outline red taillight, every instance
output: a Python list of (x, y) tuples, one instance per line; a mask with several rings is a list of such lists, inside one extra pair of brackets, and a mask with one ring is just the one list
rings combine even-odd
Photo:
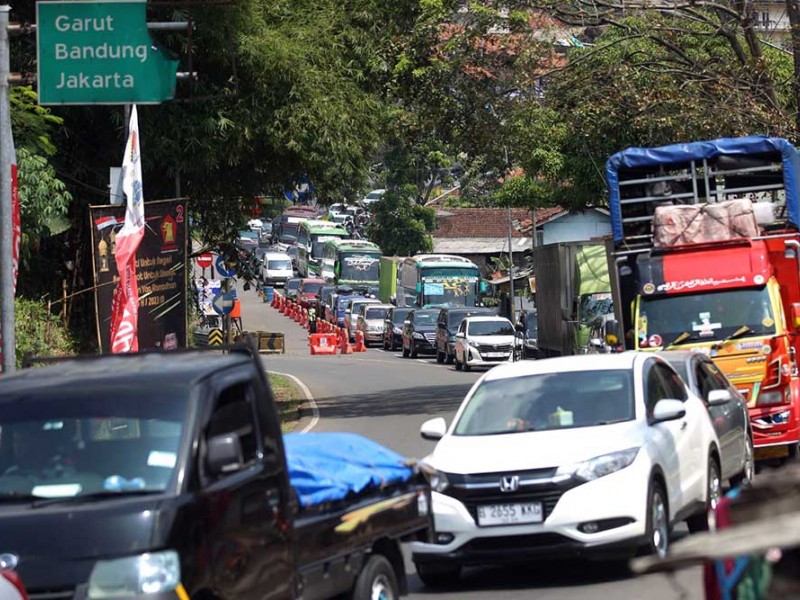
[(13, 571), (5, 570), (0, 571), (0, 575), (10, 582), (17, 590), (23, 600), (27, 600), (28, 598), (26, 591), (22, 582), (18, 575)]

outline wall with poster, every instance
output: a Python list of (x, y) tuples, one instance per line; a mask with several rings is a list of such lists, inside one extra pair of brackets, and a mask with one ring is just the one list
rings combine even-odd
[[(136, 254), (136, 269), (139, 292), (139, 346), (140, 350), (157, 348), (172, 349), (187, 346), (187, 316), (188, 312), (186, 270), (188, 234), (187, 221), (187, 199), (172, 199), (145, 202), (145, 234)], [(97, 329), (100, 352), (107, 352), (110, 348), (110, 323), (112, 298), (118, 277), (115, 256), (116, 235), (124, 224), (125, 206), (90, 206)]]

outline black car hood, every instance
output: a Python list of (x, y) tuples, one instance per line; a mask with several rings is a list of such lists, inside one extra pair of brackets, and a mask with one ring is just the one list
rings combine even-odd
[(428, 333), (436, 331), (436, 325), (433, 325), (429, 326), (416, 326), (414, 327), (414, 331), (420, 333)]
[(19, 560), (17, 570), (28, 591), (49, 590), (64, 590), (86, 582), (97, 559), (117, 557), (137, 554), (162, 547), (168, 527), (157, 526), (165, 515), (161, 514), (159, 501), (152, 498), (116, 498), (76, 503), (56, 504), (34, 507), (29, 503), (0, 503), (0, 554), (9, 553), (16, 555)]

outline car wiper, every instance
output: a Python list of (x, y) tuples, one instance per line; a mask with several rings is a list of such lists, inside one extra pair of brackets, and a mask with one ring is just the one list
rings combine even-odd
[(39, 499), (33, 502), (33, 508), (38, 508), (61, 503), (77, 503), (119, 497), (125, 497), (142, 496), (160, 494), (165, 492), (162, 490), (147, 489), (143, 490), (128, 490), (114, 491), (106, 490), (85, 494), (79, 494), (72, 496), (67, 496), (50, 498), (34, 497)]
[(717, 349), (721, 348), (726, 342), (733, 340), (749, 333), (756, 333), (747, 325), (743, 325), (731, 334), (713, 344), (712, 348)]
[(688, 343), (692, 341), (696, 341), (697, 337), (685, 331), (684, 331), (675, 338), (672, 343), (667, 346), (664, 350), (669, 350), (674, 348), (674, 347)]
[(29, 501), (37, 499), (38, 497), (26, 492), (21, 492), (12, 491), (8, 492), (0, 492), (0, 503), (9, 502), (16, 502)]

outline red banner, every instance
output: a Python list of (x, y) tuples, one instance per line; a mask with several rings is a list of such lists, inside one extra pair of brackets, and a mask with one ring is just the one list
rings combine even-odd
[[(12, 163), (11, 168), (11, 181), (12, 237), (12, 260), (13, 290), (15, 296), (18, 276), (19, 262), (19, 255), (21, 235), (21, 224), (19, 194), (18, 181), (18, 169), (16, 163)], [(0, 330), (0, 364), (2, 364), (2, 335)], [(15, 152), (14, 154), (14, 160), (16, 160)]]
[(138, 310), (139, 302), (138, 287), (136, 275), (136, 252), (144, 234), (144, 228), (137, 232), (117, 238), (116, 253), (116, 261), (120, 279), (112, 300), (111, 319), (111, 352), (116, 353), (138, 351)]

